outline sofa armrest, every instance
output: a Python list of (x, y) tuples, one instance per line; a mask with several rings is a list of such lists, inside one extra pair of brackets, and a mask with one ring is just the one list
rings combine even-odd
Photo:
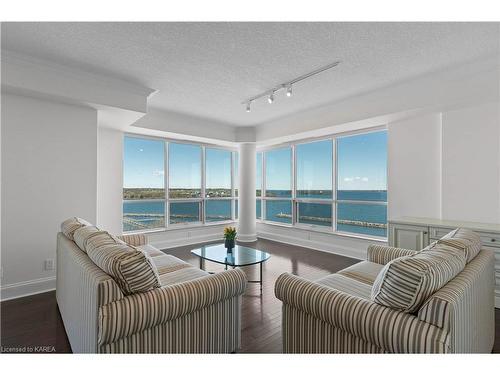
[(452, 331), (458, 331), (455, 336), (470, 330), (478, 323), (479, 327), (470, 334), (475, 335), (486, 326), (487, 333), (483, 337), (493, 331), (494, 321), (494, 304), (493, 300), (495, 280), (495, 271), (494, 266), (495, 260), (494, 251), (483, 249), (458, 275), (431, 296), (420, 308), (417, 315), (419, 319), (442, 328)]
[(130, 295), (122, 299), (103, 306), (99, 310), (99, 336), (98, 341), (99, 345), (107, 344), (150, 328), (178, 318), (222, 301), (231, 299), (244, 293), (247, 285), (247, 280), (244, 272), (239, 269), (233, 269), (186, 282), (158, 288), (147, 292)]
[(146, 245), (148, 242), (146, 235), (142, 234), (131, 234), (127, 235), (123, 235), (117, 236), (119, 239), (132, 246), (139, 246)]
[(407, 249), (378, 245), (372, 244), (368, 246), (367, 253), (367, 259), (368, 261), (384, 265), (388, 263), (392, 260), (401, 257), (415, 254), (418, 251)]
[(283, 303), (314, 317), (350, 334), (358, 337), (379, 347), (388, 352), (397, 353), (417, 353), (436, 352), (441, 353), (449, 351), (449, 336), (447, 331), (422, 321), (415, 316), (397, 311), (325, 286), (320, 285), (285, 272), (278, 279), (275, 285), (275, 294)]

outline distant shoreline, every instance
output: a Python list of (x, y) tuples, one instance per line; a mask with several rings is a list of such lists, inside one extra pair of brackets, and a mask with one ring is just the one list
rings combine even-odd
[[(165, 199), (165, 189), (161, 188), (123, 188), (123, 200), (160, 199)], [(169, 198), (177, 199), (201, 198), (201, 189), (170, 188), (169, 193)], [(333, 190), (326, 190), (318, 189), (316, 190), (297, 190), (297, 195), (303, 198), (313, 197), (318, 198), (332, 199), (333, 195)], [(207, 197), (228, 198), (232, 198), (231, 193), (231, 189), (215, 188), (204, 189)], [(292, 192), (288, 190), (267, 190), (266, 192), (268, 197), (278, 197), (289, 198)], [(387, 190), (368, 189), (370, 190), (337, 190), (337, 193), (345, 194), (350, 193), (375, 193), (386, 194)], [(256, 193), (257, 197), (261, 197), (261, 191), (257, 188)]]

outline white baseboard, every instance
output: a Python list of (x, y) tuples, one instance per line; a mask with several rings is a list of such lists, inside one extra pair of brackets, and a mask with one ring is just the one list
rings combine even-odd
[(55, 275), (50, 277), (42, 278), (4, 285), (1, 286), (1, 301), (4, 301), (46, 292), (50, 291), (55, 290), (56, 286), (56, 279)]
[(301, 247), (309, 248), (315, 250), (344, 256), (362, 260), (366, 260), (366, 248), (362, 249), (353, 247), (348, 247), (311, 240), (303, 239), (265, 231), (258, 231), (257, 236), (261, 238)]
[(242, 242), (253, 242), (257, 241), (257, 238), (256, 234), (244, 235), (242, 235), (238, 234), (237, 239), (237, 241)]
[[(345, 256), (362, 260), (366, 259), (366, 245), (359, 247), (349, 247), (320, 241), (301, 239), (280, 234), (264, 231), (258, 231), (257, 237), (293, 245), (309, 248), (316, 250)], [(221, 234), (217, 232), (215, 233), (205, 233), (200, 235), (180, 238), (156, 239), (151, 238), (150, 241), (151, 245), (163, 250), (183, 246), (195, 245), (195, 244), (213, 241), (222, 241), (223, 239)]]

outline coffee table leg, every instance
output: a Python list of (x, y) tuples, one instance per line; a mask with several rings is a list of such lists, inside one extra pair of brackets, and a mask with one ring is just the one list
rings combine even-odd
[(263, 262), (261, 262), (260, 265), (260, 293), (262, 294), (263, 277)]
[(200, 257), (200, 269), (203, 270), (204, 269), (203, 264), (203, 258)]

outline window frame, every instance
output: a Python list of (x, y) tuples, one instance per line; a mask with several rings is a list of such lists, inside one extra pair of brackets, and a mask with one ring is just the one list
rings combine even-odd
[[(168, 230), (173, 230), (185, 228), (223, 225), (235, 222), (235, 198), (234, 165), (234, 154), (238, 152), (237, 147), (230, 147), (213, 144), (175, 139), (130, 133), (125, 132), (122, 139), (131, 138), (146, 139), (160, 141), (164, 142), (164, 197), (153, 200), (165, 202), (165, 226), (156, 228), (127, 231), (123, 231), (123, 213), (122, 216), (122, 234), (149, 233), (160, 232)], [(201, 166), (201, 197), (193, 198), (169, 198), (170, 185), (169, 174), (170, 171), (169, 160), (170, 143), (173, 143), (201, 146), (200, 160)], [(231, 197), (207, 198), (205, 182), (206, 182), (206, 149), (208, 148), (229, 151), (231, 155)], [(170, 203), (177, 203), (200, 202), (200, 220), (195, 222), (177, 223), (172, 224), (170, 221)], [(218, 221), (208, 222), (205, 219), (206, 200), (231, 200), (231, 219)], [(124, 200), (122, 191), (122, 208)], [(123, 179), (122, 181), (122, 190), (123, 188)]]
[[(256, 221), (267, 224), (332, 234), (349, 237), (366, 239), (383, 242), (386, 242), (388, 238), (388, 231), (386, 237), (341, 231), (337, 229), (337, 207), (339, 203), (356, 204), (384, 205), (388, 211), (388, 200), (389, 194), (387, 191), (387, 201), (366, 201), (338, 200), (337, 194), (338, 180), (338, 149), (337, 140), (344, 137), (387, 131), (387, 125), (379, 125), (370, 128), (338, 133), (320, 137), (303, 139), (296, 141), (258, 148), (257, 151), (262, 153), (262, 171), (261, 202), (261, 219)], [(330, 140), (332, 144), (332, 198), (298, 198), (296, 189), (297, 185), (297, 156), (296, 147), (299, 145), (322, 141)], [(267, 197), (266, 190), (266, 153), (278, 149), (286, 148), (288, 146), (291, 150), (291, 162), (292, 174), (291, 179), (292, 191), (291, 198), (275, 197)], [(299, 203), (310, 203), (331, 204), (332, 208), (332, 226), (325, 226), (302, 223), (298, 222), (298, 207)], [(273, 200), (292, 200), (292, 220), (290, 224), (269, 220), (265, 217), (266, 213), (266, 201)]]

